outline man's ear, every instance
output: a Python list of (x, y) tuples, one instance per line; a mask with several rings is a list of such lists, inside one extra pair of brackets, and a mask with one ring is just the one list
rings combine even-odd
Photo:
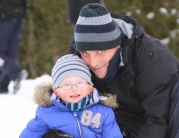
[(119, 48), (122, 46), (120, 45), (116, 46)]

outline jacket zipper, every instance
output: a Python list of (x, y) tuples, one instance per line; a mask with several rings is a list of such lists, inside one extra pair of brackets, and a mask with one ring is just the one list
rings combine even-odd
[(77, 118), (77, 113), (75, 112), (73, 112), (73, 114), (76, 120), (78, 127), (79, 132), (80, 134), (80, 138), (84, 138), (83, 137), (81, 129), (80, 124)]

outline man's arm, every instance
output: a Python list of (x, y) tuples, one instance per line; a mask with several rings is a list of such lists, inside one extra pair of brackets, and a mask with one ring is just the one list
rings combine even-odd
[(151, 59), (148, 63), (143, 62), (145, 57), (140, 55), (142, 58), (138, 61), (140, 65), (138, 66), (143, 66), (144, 64), (143, 63), (147, 64), (146, 65), (144, 69), (140, 72), (136, 79), (136, 84), (138, 88), (139, 94), (142, 101), (141, 102), (142, 107), (145, 111), (145, 121), (144, 125), (140, 128), (139, 133), (139, 138), (165, 138), (166, 136), (167, 129), (168, 125), (168, 119), (169, 105), (172, 86), (174, 81), (175, 81), (177, 74), (177, 70), (175, 58), (174, 56), (168, 48), (160, 43), (159, 41), (148, 36), (144, 36), (143, 39), (148, 45), (143, 46), (141, 53), (144, 53), (146, 50), (145, 46), (146, 46), (148, 50), (153, 48), (153, 55)]

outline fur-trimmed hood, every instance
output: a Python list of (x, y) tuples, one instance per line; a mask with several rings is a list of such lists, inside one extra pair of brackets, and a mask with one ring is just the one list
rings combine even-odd
[[(52, 84), (50, 83), (44, 83), (39, 85), (35, 88), (34, 92), (33, 101), (34, 99), (35, 103), (41, 106), (43, 106), (47, 107), (52, 105), (52, 99), (54, 95), (52, 91)], [(100, 92), (100, 96), (97, 96), (95, 95), (98, 95), (98, 91), (94, 88), (93, 95), (94, 95), (96, 96), (94, 97), (98, 97), (97, 100), (94, 101), (98, 102), (98, 101), (102, 104), (109, 106), (113, 108), (115, 108), (119, 105), (117, 105), (116, 97), (117, 97), (116, 95), (112, 95), (108, 93), (105, 93), (101, 94)]]

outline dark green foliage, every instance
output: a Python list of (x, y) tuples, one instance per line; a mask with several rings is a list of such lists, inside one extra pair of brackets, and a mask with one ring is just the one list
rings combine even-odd
[[(62, 50), (65, 48), (70, 46), (70, 41), (73, 31), (73, 26), (69, 23), (68, 18), (68, 13), (67, 0), (29, 0), (29, 11), (26, 20), (23, 33), (23, 37), (21, 45), (19, 52), (19, 62), (23, 68), (27, 69), (29, 73), (29, 78), (34, 78), (41, 75), (45, 74), (50, 74), (53, 66), (59, 56), (62, 56)], [(124, 15), (129, 14), (141, 22), (145, 29), (150, 35), (162, 40), (168, 37), (170, 38), (169, 48), (173, 51), (175, 55), (179, 58), (179, 23), (176, 22), (177, 17), (179, 21), (179, 1), (175, 0), (147, 0), (149, 1), (141, 0), (104, 0), (106, 5), (110, 12), (115, 12)], [(147, 15), (152, 12), (155, 14), (154, 18), (148, 20)], [(167, 9), (167, 14), (164, 14), (159, 11), (161, 7)], [(173, 15), (171, 13), (171, 9), (177, 9), (177, 13)], [(175, 31), (175, 37), (171, 37), (171, 31)], [(68, 49), (63, 52), (67, 53)]]

